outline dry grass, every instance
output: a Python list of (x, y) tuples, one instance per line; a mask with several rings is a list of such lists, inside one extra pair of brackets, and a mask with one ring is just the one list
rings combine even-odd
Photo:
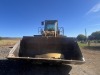
[(15, 40), (9, 39), (5, 40), (0, 40), (0, 46), (11, 46), (17, 43), (18, 41), (18, 39), (13, 39)]

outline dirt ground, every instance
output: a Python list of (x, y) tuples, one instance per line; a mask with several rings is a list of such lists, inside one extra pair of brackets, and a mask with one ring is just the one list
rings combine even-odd
[(72, 69), (73, 68), (71, 72), (69, 73), (72, 75), (100, 75), (100, 49), (94, 49), (96, 50), (92, 49), (81, 49), (83, 53), (84, 57), (86, 61), (85, 64), (79, 65), (72, 65)]
[(8, 48), (12, 46), (0, 46), (0, 75), (100, 75), (100, 48), (96, 49), (88, 48), (81, 48), (81, 50), (83, 54), (86, 61), (85, 64), (79, 65), (66, 65), (60, 66), (62, 65), (57, 66), (56, 64), (56, 66), (40, 65), (35, 65), (30, 62), (27, 62), (27, 64), (24, 60), (24, 62), (22, 61), (18, 62), (20, 61), (13, 61), (9, 60), (9, 61), (5, 58), (8, 54), (11, 48)]

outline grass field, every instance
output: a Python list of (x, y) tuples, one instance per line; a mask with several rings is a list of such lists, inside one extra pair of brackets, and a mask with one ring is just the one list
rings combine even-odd
[(83, 48), (84, 47), (88, 46), (88, 44), (84, 43), (82, 43), (78, 42), (78, 45)]
[(13, 39), (15, 40), (10, 39), (6, 39), (4, 40), (0, 40), (0, 46), (10, 46), (16, 44), (18, 41), (18, 39)]
[(91, 43), (89, 47), (87, 43), (82, 43), (78, 42), (79, 47), (84, 49), (95, 50), (99, 50), (100, 52), (100, 43)]

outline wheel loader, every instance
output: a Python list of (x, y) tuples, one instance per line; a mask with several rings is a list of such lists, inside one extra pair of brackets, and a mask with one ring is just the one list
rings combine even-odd
[(15, 45), (11, 50), (8, 55), (7, 58), (13, 60), (30, 60), (34, 62), (35, 63), (47, 63), (52, 64), (50, 63), (55, 64), (53, 63), (58, 64), (81, 64), (85, 62), (85, 60), (78, 45), (76, 40), (73, 38), (68, 37), (64, 35), (64, 31), (63, 27), (58, 27), (58, 21), (56, 20), (46, 20), (42, 22), (41, 23), (43, 27), (44, 28), (39, 28), (38, 33), (39, 31), (39, 35), (29, 36), (23, 36), (23, 38), (16, 44)]

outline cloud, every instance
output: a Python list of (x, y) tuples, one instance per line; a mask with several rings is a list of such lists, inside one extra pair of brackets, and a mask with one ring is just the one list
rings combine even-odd
[(97, 4), (90, 9), (87, 13), (87, 14), (91, 13), (95, 13), (100, 11), (100, 3)]

